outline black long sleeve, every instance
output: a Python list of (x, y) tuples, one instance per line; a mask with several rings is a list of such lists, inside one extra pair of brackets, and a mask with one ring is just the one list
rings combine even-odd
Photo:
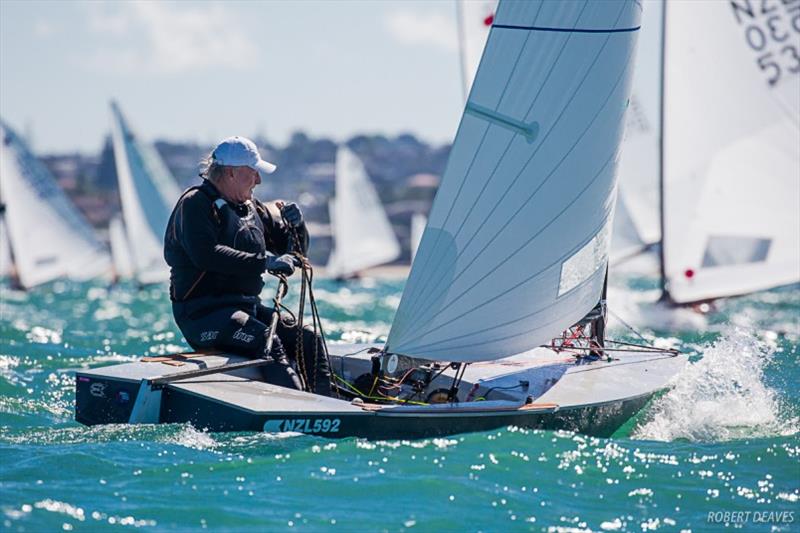
[(216, 272), (228, 275), (260, 275), (266, 269), (266, 255), (242, 251), (218, 243), (219, 226), (214, 217), (214, 208), (207, 197), (201, 193), (194, 191), (183, 197), (176, 211), (175, 223), (178, 240), (191, 261), (199, 270)]

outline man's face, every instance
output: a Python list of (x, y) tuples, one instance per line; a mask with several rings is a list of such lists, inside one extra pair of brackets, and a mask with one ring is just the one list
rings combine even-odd
[(262, 182), (258, 171), (247, 166), (239, 166), (237, 167), (229, 167), (230, 171), (229, 180), (229, 195), (232, 200), (240, 203), (250, 199), (254, 188)]

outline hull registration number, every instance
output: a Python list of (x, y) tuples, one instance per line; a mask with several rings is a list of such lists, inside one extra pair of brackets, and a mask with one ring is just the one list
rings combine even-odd
[(263, 430), (266, 432), (289, 432), (312, 433), (338, 433), (341, 421), (337, 418), (327, 419), (293, 419), (267, 420), (264, 424)]

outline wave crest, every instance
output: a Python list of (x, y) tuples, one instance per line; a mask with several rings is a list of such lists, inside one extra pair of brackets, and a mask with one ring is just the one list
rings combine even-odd
[(721, 441), (752, 437), (785, 436), (798, 432), (798, 419), (787, 414), (776, 391), (766, 385), (764, 379), (764, 370), (774, 354), (769, 345), (743, 329), (737, 328), (729, 331), (705, 350), (702, 359), (686, 366), (682, 372), (674, 378), (672, 389), (655, 401), (645, 422), (633, 431), (633, 438), (649, 440), (668, 441), (683, 439), (691, 441)]

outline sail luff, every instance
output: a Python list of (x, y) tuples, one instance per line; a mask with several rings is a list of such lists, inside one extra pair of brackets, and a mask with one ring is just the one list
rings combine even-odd
[(387, 342), (386, 350), (416, 358), (465, 362), (500, 358), (540, 345), (584, 317), (599, 301), (602, 291), (616, 186), (615, 171), (630, 80), (630, 65), (641, 8), (634, 2), (501, 2), (482, 59), (420, 247)]

